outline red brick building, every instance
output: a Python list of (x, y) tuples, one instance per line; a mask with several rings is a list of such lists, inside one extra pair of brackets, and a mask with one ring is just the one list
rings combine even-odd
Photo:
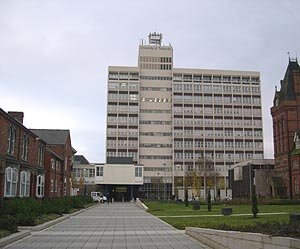
[(299, 184), (300, 180), (299, 175), (300, 171), (299, 164), (300, 160), (299, 155), (299, 149), (296, 148), (296, 143), (299, 138), (300, 122), (300, 68), (297, 60), (290, 60), (283, 80), (281, 81), (280, 90), (276, 89), (272, 109), (271, 107), (271, 112), (273, 120), (274, 154), (275, 158), (275, 169), (280, 175), (285, 183), (286, 191), (286, 196), (290, 198), (299, 198)]
[(23, 121), (24, 114), (21, 112), (9, 112), (7, 113), (0, 108), (0, 197), (29, 196), (44, 197), (44, 188), (45, 170), (44, 166), (46, 142), (38, 137), (38, 136), (24, 126)]
[(45, 165), (46, 169), (45, 192), (48, 196), (52, 197), (57, 196), (69, 196), (71, 192), (72, 185), (71, 176), (73, 161), (73, 157), (76, 152), (77, 151), (72, 148), (70, 132), (69, 130), (60, 130), (38, 129), (31, 129), (31, 131), (41, 138), (47, 143), (46, 156), (46, 163)]

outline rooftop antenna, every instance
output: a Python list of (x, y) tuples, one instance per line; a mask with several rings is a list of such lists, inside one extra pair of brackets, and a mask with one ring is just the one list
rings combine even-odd
[(289, 61), (290, 63), (290, 52), (287, 52)]

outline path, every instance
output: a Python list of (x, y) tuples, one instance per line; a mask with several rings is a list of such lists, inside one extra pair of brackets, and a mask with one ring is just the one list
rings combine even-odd
[(96, 205), (96, 207), (86, 211), (65, 221), (17, 242), (6, 247), (12, 249), (29, 249), (36, 248), (51, 249), (49, 248), (64, 249), (69, 248), (76, 249), (117, 248), (122, 248), (135, 249), (139, 248), (180, 249), (190, 249), (207, 248), (199, 242), (186, 235), (181, 231), (175, 229), (161, 220), (142, 210), (137, 207), (132, 203), (116, 203), (112, 204)]

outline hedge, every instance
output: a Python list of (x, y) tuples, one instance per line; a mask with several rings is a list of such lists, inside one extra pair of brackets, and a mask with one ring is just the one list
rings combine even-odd
[(57, 214), (61, 215), (65, 213), (69, 213), (71, 209), (76, 209), (83, 208), (85, 204), (92, 203), (92, 198), (84, 196), (74, 196), (70, 197), (60, 197), (48, 199), (37, 199), (29, 197), (23, 198), (18, 197), (12, 198), (0, 198), (0, 229), (12, 231), (16, 231), (18, 225), (27, 226), (31, 226), (35, 225), (35, 220), (44, 215), (53, 214)]

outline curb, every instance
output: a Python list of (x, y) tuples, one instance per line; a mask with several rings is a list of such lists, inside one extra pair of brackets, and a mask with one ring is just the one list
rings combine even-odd
[(37, 232), (43, 230), (68, 219), (83, 212), (93, 208), (97, 206), (98, 205), (94, 205), (87, 208), (83, 209), (80, 210), (70, 214), (66, 214), (61, 217), (58, 218), (36, 226), (18, 226), (18, 228), (19, 232), (11, 234), (11, 235), (4, 237), (0, 239), (0, 248), (17, 241), (21, 239), (31, 235), (33, 231), (34, 232)]
[(29, 231), (22, 231), (15, 233), (8, 236), (4, 237), (0, 239), (0, 248), (1, 248), (9, 244), (26, 237), (31, 235), (31, 232)]
[(135, 202), (137, 207), (138, 207), (145, 211), (148, 211), (149, 208), (142, 202), (138, 199), (140, 198), (136, 198), (136, 202)]

